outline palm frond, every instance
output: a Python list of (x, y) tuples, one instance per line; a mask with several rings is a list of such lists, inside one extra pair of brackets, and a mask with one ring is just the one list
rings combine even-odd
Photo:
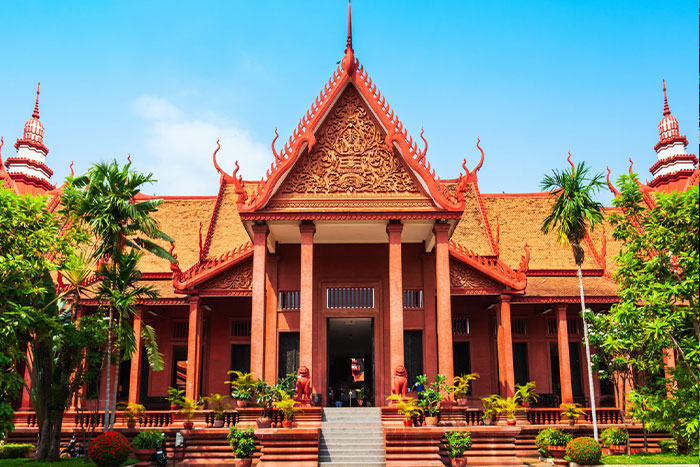
[(162, 371), (164, 368), (164, 356), (159, 351), (156, 334), (152, 326), (148, 325), (143, 325), (141, 331), (141, 339), (147, 353), (149, 364), (154, 371)]

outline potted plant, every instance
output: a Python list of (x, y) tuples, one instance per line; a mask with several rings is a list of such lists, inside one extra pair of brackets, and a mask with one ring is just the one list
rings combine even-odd
[(256, 450), (254, 432), (252, 428), (242, 430), (232, 427), (227, 435), (227, 439), (234, 452), (236, 458), (235, 465), (242, 467), (250, 467), (252, 463), (252, 456)]
[(134, 454), (140, 462), (136, 465), (146, 466), (150, 465), (150, 460), (154, 455), (156, 451), (158, 441), (162, 441), (164, 438), (164, 434), (157, 430), (149, 430), (138, 433), (132, 442), (132, 450)]
[(126, 420), (128, 429), (134, 429), (138, 420), (145, 415), (146, 411), (145, 407), (143, 405), (133, 402), (129, 402), (125, 404), (122, 403), (121, 407), (124, 412), (124, 416)]
[(572, 435), (565, 433), (560, 430), (556, 429), (551, 429), (549, 432), (546, 442), (547, 442), (547, 449), (551, 454), (554, 458), (559, 460), (563, 459), (566, 453), (566, 446), (571, 439), (572, 439)]
[(398, 413), (404, 416), (403, 425), (410, 428), (413, 424), (413, 418), (420, 415), (424, 412), (419, 405), (419, 401), (414, 398), (404, 398), (398, 394), (393, 394), (386, 399), (396, 403)]
[(214, 393), (209, 396), (202, 398), (207, 402), (208, 408), (212, 413), (213, 419), (213, 428), (219, 428), (223, 427), (225, 414), (226, 409), (230, 407), (230, 404), (224, 402), (227, 396), (223, 396), (217, 393)]
[(581, 408), (580, 404), (576, 403), (569, 403), (561, 405), (562, 411), (561, 415), (562, 421), (568, 420), (568, 424), (572, 426), (575, 425), (577, 419), (584, 415), (585, 413)]
[(600, 438), (601, 443), (604, 447), (603, 454), (610, 455), (619, 455), (625, 453), (628, 439), (627, 433), (621, 428), (610, 427), (602, 431)]
[(236, 401), (238, 407), (243, 408), (247, 407), (248, 402), (253, 396), (258, 380), (254, 378), (252, 373), (244, 373), (240, 371), (234, 370), (227, 373), (235, 377), (230, 381), (226, 381), (226, 384), (230, 384), (232, 388), (231, 395)]
[(202, 404), (202, 402), (187, 398), (183, 398), (178, 413), (184, 416), (185, 420), (183, 424), (185, 429), (188, 430), (193, 428), (194, 424), (192, 421), (197, 410)]
[(356, 399), (359, 406), (363, 406), (366, 395), (366, 391), (365, 387), (363, 387), (356, 391)]
[(277, 386), (269, 386), (263, 381), (259, 381), (255, 390), (257, 405), (263, 409), (261, 417), (257, 418), (256, 421), (258, 428), (270, 428), (272, 423), (271, 414), (274, 402), (275, 402), (281, 399), (280, 390)]
[(444, 395), (447, 390), (446, 376), (440, 374), (436, 374), (434, 382), (427, 384), (427, 376), (425, 374), (417, 376), (417, 382), (424, 388), (419, 403), (425, 414), (425, 426), (437, 426), (438, 420), (439, 408), (440, 404), (444, 398)]
[(515, 385), (516, 390), (514, 396), (520, 403), (522, 407), (528, 408), (531, 402), (537, 402), (540, 396), (535, 392), (536, 386), (536, 382), (531, 381), (523, 385)]
[(169, 395), (165, 398), (171, 405), (171, 410), (175, 410), (179, 409), (182, 402), (185, 396), (185, 389), (180, 389), (173, 387), (169, 387), (167, 391)]
[(507, 419), (506, 423), (511, 426), (515, 426), (517, 422), (516, 417), (516, 413), (523, 409), (515, 395), (507, 398), (499, 398), (497, 407), (498, 415), (504, 415)]
[(493, 425), (499, 413), (500, 400), (501, 398), (499, 395), (494, 394), (481, 399), (482, 403), (482, 419), (485, 425)]
[(453, 430), (445, 432), (445, 436), (447, 443), (447, 450), (452, 466), (465, 466), (467, 461), (465, 454), (467, 450), (471, 449), (472, 445), (471, 435), (469, 431), (460, 431)]
[(291, 428), (295, 422), (293, 420), (295, 415), (302, 412), (302, 410), (294, 406), (301, 404), (299, 402), (291, 398), (288, 394), (284, 393), (280, 401), (274, 402), (274, 406), (278, 408), (282, 412), (284, 419), (282, 423), (284, 428)]
[(470, 382), (477, 379), (480, 377), (479, 373), (471, 373), (467, 375), (455, 376), (453, 379), (453, 385), (449, 387), (450, 392), (452, 392), (459, 406), (467, 406), (467, 395), (469, 390)]

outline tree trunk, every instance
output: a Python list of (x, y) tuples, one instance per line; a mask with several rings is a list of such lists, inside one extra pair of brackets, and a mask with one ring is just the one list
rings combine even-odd
[(110, 402), (110, 407), (111, 415), (109, 427), (110, 430), (113, 430), (116, 422), (116, 412), (118, 389), (120, 377), (121, 359), (121, 353), (119, 349), (115, 349), (116, 360), (115, 371), (115, 375), (113, 383), (112, 398)]
[(588, 325), (585, 316), (585, 309), (584, 292), (582, 276), (581, 264), (577, 264), (577, 271), (580, 287), (581, 309), (581, 314), (583, 322), (585, 346), (586, 346), (586, 354), (589, 389), (591, 404), (594, 440), (598, 441), (598, 432), (596, 411), (595, 394), (593, 383), (591, 356), (588, 334)]
[(106, 355), (106, 373), (105, 396), (105, 400), (103, 424), (104, 430), (107, 431), (109, 425), (110, 417), (109, 419), (110, 401), (111, 363), (111, 352), (112, 330), (112, 306), (109, 307), (108, 332)]

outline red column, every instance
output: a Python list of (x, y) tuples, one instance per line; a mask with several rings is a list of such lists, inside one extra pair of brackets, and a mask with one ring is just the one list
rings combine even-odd
[(140, 366), (142, 345), (141, 340), (142, 318), (141, 311), (137, 311), (134, 316), (133, 323), (133, 327), (135, 342), (135, 350), (131, 358), (130, 371), (129, 394), (128, 402), (139, 403), (139, 396), (141, 373), (141, 364)]
[(254, 247), (253, 260), (252, 297), (251, 324), (251, 363), (250, 368), (255, 377), (260, 378), (264, 378), (264, 355), (265, 311), (266, 300), (265, 291), (266, 274), (267, 252), (267, 237), (269, 230), (267, 224), (256, 224), (252, 226)]
[(448, 240), (449, 224), (435, 223), (434, 230), (436, 241), (435, 251), (436, 257), (436, 281), (437, 303), (436, 316), (437, 320), (438, 360), (438, 371), (447, 378), (448, 383), (453, 380), (453, 355), (450, 278)]
[(390, 374), (392, 374), (397, 367), (404, 365), (403, 314), (403, 300), (401, 242), (401, 234), (404, 226), (399, 222), (392, 222), (387, 225), (387, 231), (389, 238), (389, 321), (390, 343)]
[(187, 370), (186, 385), (186, 397), (192, 399), (198, 399), (201, 359), (200, 355), (201, 351), (202, 313), (199, 296), (193, 294), (189, 300), (188, 348)]
[(277, 377), (277, 324), (278, 302), (277, 291), (278, 293), (278, 285), (277, 269), (279, 257), (272, 254), (268, 256), (266, 280), (266, 313), (265, 324), (266, 330), (265, 353), (265, 381), (271, 385), (275, 384)]
[(314, 375), (313, 356), (313, 237), (316, 229), (314, 224), (303, 222), (299, 227), (301, 236), (300, 275), (300, 313), (299, 317), (300, 335), (300, 366), (306, 366)]
[(32, 404), (29, 391), (31, 387), (31, 370), (32, 370), (30, 362), (31, 362), (31, 353), (28, 349), (27, 354), (27, 363), (25, 367), (24, 374), (24, 378), (25, 386), (23, 387), (21, 392), (22, 396), (20, 410), (32, 410)]
[(567, 305), (559, 303), (556, 307), (556, 313), (558, 337), (559, 365), (561, 393), (561, 404), (573, 403), (570, 362), (569, 345), (567, 322)]
[(512, 341), (511, 326), (510, 299), (510, 295), (501, 295), (500, 300), (500, 307), (498, 315), (498, 323), (500, 336), (499, 349), (499, 369), (503, 370), (499, 378), (502, 383), (502, 395), (505, 397), (510, 397), (514, 395), (514, 371)]
[(432, 380), (437, 372), (437, 345), (436, 334), (435, 281), (436, 277), (435, 270), (435, 259), (432, 254), (423, 254), (423, 290), (424, 298), (423, 302), (424, 312), (424, 350), (423, 354), (424, 358), (424, 370), (428, 378)]

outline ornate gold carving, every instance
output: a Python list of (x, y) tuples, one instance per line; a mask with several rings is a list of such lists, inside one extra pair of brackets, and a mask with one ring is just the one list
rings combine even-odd
[(491, 289), (502, 288), (502, 286), (458, 261), (452, 260), (450, 262), (450, 279), (451, 287), (469, 289)]
[(253, 273), (252, 262), (248, 261), (229, 270), (223, 274), (204, 283), (198, 288), (203, 290), (212, 289), (239, 290), (252, 289), (252, 277)]
[(343, 93), (316, 137), (316, 143), (311, 152), (294, 169), (281, 189), (281, 193), (289, 195), (312, 194), (353, 194), (357, 193), (378, 194), (416, 194), (420, 193), (415, 183), (398, 158), (385, 143), (383, 132), (375, 124), (357, 91), (350, 85)]

